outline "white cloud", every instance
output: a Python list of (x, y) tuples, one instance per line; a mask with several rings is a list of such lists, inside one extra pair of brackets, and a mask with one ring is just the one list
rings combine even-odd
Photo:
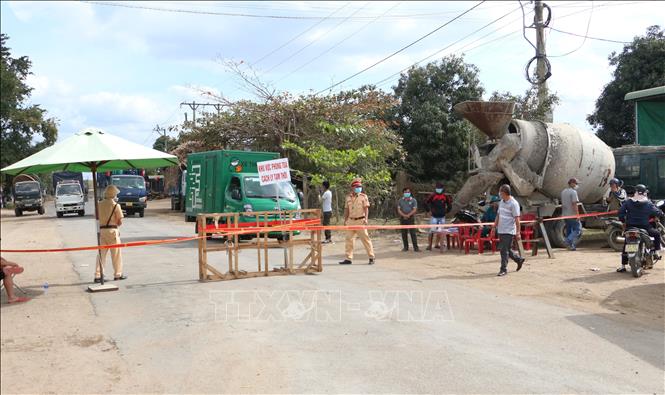
[(87, 94), (80, 97), (81, 112), (89, 118), (93, 119), (97, 122), (110, 123), (146, 123), (150, 120), (159, 120), (167, 115), (160, 105), (155, 101), (145, 96), (137, 95), (129, 95), (112, 92), (95, 92), (97, 93)]
[(61, 79), (50, 79), (46, 76), (42, 75), (29, 74), (26, 79), (26, 84), (32, 88), (31, 97), (33, 99), (39, 99), (51, 96), (60, 97), (70, 95), (73, 91), (73, 86)]

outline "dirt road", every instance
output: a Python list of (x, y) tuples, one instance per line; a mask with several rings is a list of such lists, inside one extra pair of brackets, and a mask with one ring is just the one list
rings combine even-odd
[[(342, 258), (343, 238), (340, 233), (337, 244), (324, 246), (324, 272), (316, 275), (264, 278), (208, 283), (197, 282), (196, 250), (194, 242), (123, 250), (128, 279), (118, 283), (120, 291), (93, 295), (83, 292), (93, 277), (95, 253), (35, 254), (5, 254), (27, 268), (16, 280), (34, 299), (25, 304), (8, 305), (3, 293), (1, 311), (1, 393), (69, 392), (122, 393), (166, 392), (215, 393), (349, 393), (497, 392), (502, 393), (663, 393), (665, 272), (661, 263), (640, 279), (616, 273), (617, 254), (584, 242), (578, 252), (557, 251), (554, 261), (542, 255), (528, 260), (522, 271), (497, 279), (499, 254), (465, 255), (456, 252), (402, 253), (398, 235), (385, 234), (376, 240), (377, 265), (367, 267), (361, 245), (352, 266), (339, 266), (336, 262)], [(2, 248), (66, 247), (95, 244), (93, 217), (55, 219), (50, 206), (50, 215), (15, 218), (7, 209), (2, 211)], [(124, 241), (165, 238), (192, 234), (193, 226), (165, 210), (169, 202), (152, 202), (145, 218), (127, 218), (121, 234)], [(253, 256), (248, 252), (242, 258), (251, 266)], [(280, 252), (275, 250), (272, 259), (278, 260)]]

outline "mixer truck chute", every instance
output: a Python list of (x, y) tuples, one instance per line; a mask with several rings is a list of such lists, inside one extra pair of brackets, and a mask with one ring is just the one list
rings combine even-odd
[[(496, 194), (500, 185), (504, 183), (510, 184), (524, 212), (533, 212), (542, 217), (556, 216), (560, 211), (559, 199), (561, 191), (567, 187), (567, 182), (572, 176), (580, 180), (578, 195), (582, 204), (593, 204), (601, 202), (609, 188), (608, 182), (614, 176), (615, 162), (612, 149), (592, 133), (580, 131), (570, 125), (513, 119), (514, 102), (481, 102), (475, 101), (456, 104), (454, 109), (488, 136), (488, 140), (475, 150), (475, 168), (467, 181), (456, 196), (453, 205), (452, 215), (466, 206), (477, 196), (487, 192)], [(548, 225), (549, 238), (555, 246), (563, 247), (561, 222), (556, 221)]]

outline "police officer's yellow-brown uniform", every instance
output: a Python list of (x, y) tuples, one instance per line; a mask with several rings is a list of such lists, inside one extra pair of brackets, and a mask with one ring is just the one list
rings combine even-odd
[[(346, 198), (345, 203), (345, 225), (367, 225), (367, 212), (370, 205), (367, 195), (361, 192), (352, 191)], [(369, 257), (369, 263), (373, 265), (375, 256), (371, 240), (366, 229), (361, 230), (347, 230), (345, 248), (346, 259), (339, 264), (350, 264), (353, 259), (353, 253), (355, 242), (355, 237), (359, 238), (366, 250)], [(352, 184), (352, 188), (362, 188), (361, 181), (356, 179)]]
[[(99, 220), (100, 226), (100, 245), (111, 245), (121, 243), (119, 232), (119, 227), (122, 222), (123, 214), (120, 205), (113, 200), (117, 195), (119, 191), (117, 187), (110, 185), (105, 189), (104, 198), (98, 205)], [(99, 281), (101, 277), (100, 262), (103, 266), (105, 262), (107, 251), (110, 251), (114, 273), (114, 279), (118, 280), (126, 278), (123, 274), (123, 268), (121, 252), (117, 247), (112, 249), (100, 249), (100, 259), (96, 266), (95, 282)]]

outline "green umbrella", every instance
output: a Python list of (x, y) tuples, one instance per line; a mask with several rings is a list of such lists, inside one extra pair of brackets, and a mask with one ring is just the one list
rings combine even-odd
[(179, 165), (177, 157), (163, 152), (148, 148), (107, 133), (99, 129), (88, 128), (77, 133), (61, 142), (46, 148), (14, 164), (0, 170), (3, 173), (14, 175), (55, 171), (92, 172), (93, 178), (94, 200), (97, 231), (97, 242), (100, 243), (99, 230), (99, 222), (96, 173), (101, 172), (134, 168), (158, 168)]

